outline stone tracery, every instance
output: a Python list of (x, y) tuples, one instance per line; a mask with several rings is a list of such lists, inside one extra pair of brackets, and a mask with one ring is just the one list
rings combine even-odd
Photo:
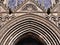
[[(54, 11), (54, 9), (52, 9), (50, 8), (52, 10), (50, 16), (46, 14), (46, 16), (44, 18), (49, 18), (50, 21), (54, 23), (55, 25), (57, 25), (57, 26), (60, 27), (58, 26), (58, 23), (60, 23), (59, 18), (60, 17), (59, 14), (60, 11), (58, 10), (59, 7), (56, 8), (55, 10), (57, 10), (57, 12)], [(2, 15), (4, 17), (4, 20), (5, 20), (5, 18), (6, 16), (5, 17), (3, 13), (5, 13), (6, 15), (8, 15), (7, 17), (9, 18), (9, 15), (13, 15), (13, 14), (8, 14), (8, 12), (6, 10), (9, 10), (8, 7), (0, 8), (1, 11), (3, 11), (3, 9), (4, 9), (5, 12), (0, 12), (1, 14), (0, 15)], [(46, 11), (44, 11), (44, 9), (42, 9), (43, 12), (41, 12), (38, 14), (38, 12), (34, 14), (38, 14), (38, 15), (42, 13), (43, 14), (43, 13), (46, 13)], [(53, 16), (55, 18), (54, 20), (51, 19), (52, 17)], [(21, 0), (20, 1), (18, 0), (18, 2), (20, 2), (21, 3), (21, 1), (23, 1), (24, 2), (24, 0)], [(38, 0), (39, 2), (37, 4), (41, 2), (41, 0)], [(14, 12), (15, 14), (14, 14), (15, 16), (18, 17), (16, 16), (16, 12)], [(29, 2), (28, 0), (25, 0), (26, 2)], [(29, 6), (27, 7), (27, 9), (29, 9)], [(0, 20), (3, 19), (2, 16)], [(50, 2), (50, 3), (53, 3), (53, 1)], [(7, 0), (5, 0), (5, 2), (7, 2)], [(17, 2), (16, 2), (16, 6), (17, 6)], [(34, 8), (34, 7), (31, 7), (31, 8)], [(2, 3), (0, 3), (1, 4), (3, 5)], [(1, 7), (3, 7), (2, 5)], [(55, 14), (56, 16), (54, 16)], [(56, 21), (54, 21), (55, 19)], [(34, 0), (37, 1), (37, 0)], [(23, 11), (26, 12), (26, 11)], [(13, 6), (13, 5), (11, 4)], [(10, 7), (10, 8), (12, 8)], [(27, 12), (28, 13), (28, 11)], [(52, 13), (54, 13), (52, 14)], [(3, 0), (4, 1), (4, 0)], [(55, 0), (54, 0), (55, 1)], [(13, 1), (14, 2), (14, 1)], [(31, 1), (30, 1), (31, 2)], [(33, 2), (34, 2), (34, 1)], [(57, 1), (58, 2), (58, 1)], [(21, 5), (21, 4), (20, 4)], [(27, 5), (28, 5), (28, 4)], [(33, 5), (33, 4), (32, 4)], [(59, 5), (59, 4), (58, 5)], [(4, 6), (5, 6), (5, 5)], [(48, 6), (49, 6), (49, 5)], [(39, 6), (38, 6), (39, 7)], [(18, 7), (17, 7), (18, 8)], [(26, 8), (26, 7), (25, 7)], [(43, 7), (42, 7), (43, 8)], [(5, 8), (5, 9), (4, 8)], [(5, 9), (6, 9), (6, 10)], [(24, 9), (25, 10), (25, 9)], [(34, 9), (35, 10), (35, 9)], [(38, 9), (39, 10), (39, 9)], [(12, 10), (13, 11), (13, 10)], [(17, 10), (16, 10), (17, 11)], [(13, 16), (12, 16), (13, 17)], [(42, 16), (43, 17), (43, 16)], [(56, 18), (55, 17), (56, 17)], [(57, 19), (57, 20), (56, 19)], [(4, 21), (3, 22), (4, 22)]]
[[(16, 21), (18, 21), (19, 22), (19, 20), (24, 19), (25, 21), (28, 21), (22, 24), (23, 25), (26, 23), (26, 25), (25, 26), (27, 25), (28, 26), (28, 28), (26, 27), (27, 29), (26, 30), (29, 32), (29, 30), (27, 30), (27, 29), (32, 29), (31, 32), (34, 32), (35, 29), (35, 27), (34, 27), (35, 25), (37, 25), (37, 23), (35, 23), (35, 20), (31, 20), (37, 18), (38, 20), (41, 21), (41, 19), (40, 18), (44, 18), (42, 19), (43, 22), (43, 19), (45, 20), (47, 20), (44, 22), (43, 23), (46, 23), (46, 25), (43, 26), (40, 26), (40, 28), (36, 30), (39, 30), (40, 28), (42, 28), (42, 30), (48, 30), (45, 32), (47, 35), (49, 34), (50, 36), (52, 36), (52, 37), (50, 37), (51, 38), (51, 40), (49, 39), (49, 36), (48, 36), (48, 39), (46, 39), (47, 40), (46, 42), (48, 42), (47, 44), (49, 43), (49, 41), (52, 41), (50, 43), (53, 45), (53, 44), (57, 44), (58, 45), (60, 43), (56, 41), (60, 41), (59, 39), (60, 39), (59, 34), (60, 34), (60, 31), (57, 31), (57, 29), (56, 28), (60, 29), (60, 10), (59, 10), (60, 4), (59, 4), (59, 0), (58, 1), (57, 0), (56, 1), (54, 0), (53, 2), (52, 0), (48, 0), (51, 1), (45, 8), (43, 7), (44, 6), (39, 4), (41, 2), (41, 0), (39, 0), (40, 2), (37, 2), (37, 0), (18, 0), (19, 1), (15, 0), (12, 2), (17, 1), (17, 2), (15, 2), (15, 4), (13, 3), (13, 4), (11, 4), (12, 5), (12, 7), (10, 7), (8, 6), (8, 1), (7, 0), (0, 0), (1, 2), (0, 2), (0, 6), (1, 8), (0, 8), (0, 30), (1, 30), (0, 32), (2, 31), (2, 33), (1, 33), (2, 35), (0, 35), (1, 36), (3, 35), (3, 32), (2, 29), (4, 29), (4, 30), (6, 29), (7, 30), (7, 28), (5, 28), (5, 26), (11, 23), (11, 25), (7, 26), (8, 27), (10, 26), (11, 28), (8, 29), (8, 31), (10, 31), (11, 32), (12, 31), (12, 33), (10, 34), (9, 32), (8, 34), (5, 34), (8, 35), (8, 37), (5, 38), (5, 37), (1, 37), (3, 38), (6, 39), (6, 40), (0, 39), (3, 40), (2, 42), (1, 45), (3, 44), (4, 45), (3, 42), (7, 44), (9, 43), (10, 44), (9, 42), (8, 43), (3, 41), (9, 41), (7, 40), (9, 38), (9, 39), (12, 39), (9, 37), (11, 34), (13, 34), (13, 36), (10, 36), (14, 38), (13, 36), (14, 36), (15, 33), (14, 33), (14, 31), (13, 31), (15, 29), (15, 31), (17, 31), (16, 33), (19, 32), (17, 30), (21, 31), (19, 29), (21, 28), (16, 28), (19, 27), (20, 25), (17, 24), (18, 26), (16, 26), (17, 27), (13, 26), (13, 23), (16, 23), (16, 22), (13, 22), (16, 19)], [(47, 14), (47, 9), (50, 8), (50, 14)], [(29, 26), (28, 25), (31, 25), (32, 26), (31, 23), (33, 23), (34, 26), (32, 28), (31, 27), (29, 28)], [(49, 25), (50, 22), (51, 24), (50, 27), (43, 27), (47, 25)], [(9, 9), (13, 12), (11, 14), (9, 14)], [(13, 9), (12, 7), (14, 7), (13, 4), (17, 7)], [(23, 31), (25, 30), (25, 27), (21, 29), (24, 29)], [(55, 29), (57, 32), (55, 32), (53, 30)], [(53, 33), (48, 31), (51, 31), (51, 30), (53, 31)], [(49, 22), (48, 24), (46, 23), (46, 21)], [(44, 33), (44, 32), (43, 32), (44, 35), (45, 36), (47, 37)], [(55, 25), (55, 26), (51, 26), (51, 25)], [(53, 27), (52, 29), (49, 28)], [(52, 33), (52, 35), (50, 34), (49, 33)], [(28, 20), (25, 20), (25, 18)], [(22, 18), (20, 16), (22, 16)], [(24, 16), (26, 17), (24, 18)], [(17, 20), (18, 18), (19, 20)], [(11, 22), (13, 22), (12, 24)], [(14, 29), (13, 27), (15, 27)], [(10, 30), (12, 28), (12, 30)], [(10, 34), (9, 36), (8, 34)], [(56, 36), (55, 38), (54, 36)], [(54, 43), (55, 41), (56, 43)], [(50, 5), (51, 2), (51, 5)], [(20, 18), (17, 17), (20, 17)], [(53, 28), (56, 27), (56, 28)], [(47, 1), (45, 0), (45, 1)], [(4, 1), (6, 1), (4, 2)], [(7, 2), (7, 4), (6, 3)], [(45, 2), (45, 3), (47, 3)], [(50, 7), (50, 6), (52, 6)], [(37, 15), (37, 17), (36, 16)], [(31, 17), (33, 17), (31, 18)], [(38, 22), (36, 21), (36, 22)], [(37, 28), (37, 26), (36, 27)], [(37, 31), (39, 33), (38, 31)], [(8, 38), (6, 39), (6, 38)], [(44, 0), (43, 0), (44, 1)], [(57, 1), (57, 2), (56, 2)], [(16, 5), (15, 5), (16, 4)], [(26, 15), (26, 16), (25, 15)], [(20, 19), (21, 18), (21, 19)], [(40, 19), (40, 20), (39, 20)], [(24, 21), (23, 21), (24, 22)], [(41, 23), (41, 22), (40, 22)], [(35, 25), (34, 24), (35, 24)], [(43, 25), (43, 24), (42, 24)], [(39, 26), (38, 26), (39, 27)], [(4, 28), (5, 28), (5, 29)], [(50, 29), (50, 30), (49, 30)], [(53, 30), (52, 30), (53, 29)], [(40, 32), (41, 33), (41, 32)], [(47, 32), (47, 33), (46, 33)], [(49, 33), (48, 32), (49, 32)], [(57, 33), (58, 32), (58, 33)], [(13, 34), (14, 33), (14, 34)], [(48, 33), (48, 34), (47, 34)], [(56, 34), (55, 33), (56, 33)], [(55, 35), (54, 34), (55, 34)], [(5, 36), (5, 35), (4, 35)], [(52, 35), (53, 35), (53, 36)], [(57, 35), (58, 35), (58, 36)], [(59, 39), (58, 38), (59, 38)], [(49, 40), (48, 39), (49, 39)], [(54, 39), (55, 39), (55, 40)], [(12, 43), (12, 42), (11, 42)]]

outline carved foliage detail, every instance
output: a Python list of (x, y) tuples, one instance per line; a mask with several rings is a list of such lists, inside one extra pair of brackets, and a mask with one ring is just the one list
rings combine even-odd
[(60, 16), (49, 15), (45, 17), (46, 19), (51, 21), (52, 22), (56, 25), (58, 25), (56, 26), (60, 28)]
[(0, 15), (0, 28), (1, 28), (9, 21), (15, 18), (15, 15), (9, 15), (9, 14), (5, 16)]

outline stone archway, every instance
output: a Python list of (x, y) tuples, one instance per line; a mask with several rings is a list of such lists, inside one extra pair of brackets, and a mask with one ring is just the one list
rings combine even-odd
[(14, 45), (46, 45), (44, 41), (41, 39), (43, 38), (41, 38), (37, 35), (33, 33), (29, 32), (22, 35), (22, 36), (17, 39), (14, 43)]
[(46, 44), (47, 45), (59, 45), (59, 37), (60, 39), (59, 35), (60, 31), (59, 30), (54, 24), (49, 21), (45, 20), (44, 18), (37, 15), (31, 14), (25, 14), (27, 15), (23, 15), (19, 17), (18, 17), (15, 19), (9, 22), (7, 22), (9, 23), (5, 25), (1, 30), (3, 30), (1, 32), (2, 36), (1, 34), (1, 41), (0, 39), (1, 45), (14, 45), (14, 42), (20, 37), (22, 36), (20, 35), (26, 34), (24, 33), (30, 32), (35, 34), (39, 36)]

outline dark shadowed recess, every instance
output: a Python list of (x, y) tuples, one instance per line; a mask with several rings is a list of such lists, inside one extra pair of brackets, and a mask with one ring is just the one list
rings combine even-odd
[(22, 38), (18, 39), (18, 41), (14, 44), (17, 45), (46, 45), (43, 40), (39, 39), (38, 40), (39, 37), (36, 38), (36, 34), (35, 36), (30, 33), (27, 35), (23, 35)]

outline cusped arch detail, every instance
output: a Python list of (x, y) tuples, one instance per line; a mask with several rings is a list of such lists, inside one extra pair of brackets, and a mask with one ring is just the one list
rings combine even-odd
[(21, 37), (21, 35), (25, 34), (23, 33), (31, 32), (36, 34), (41, 38), (44, 40), (47, 45), (59, 45), (59, 37), (60, 39), (59, 34), (60, 33), (59, 30), (55, 25), (41, 17), (37, 15), (31, 14), (25, 14), (27, 15), (23, 15), (19, 17), (18, 17), (14, 20), (13, 20), (4, 26), (1, 30), (2, 30), (1, 33), (1, 38), (0, 42), (1, 40), (1, 45), (13, 45), (14, 41), (17, 41), (15, 40), (19, 38), (17, 37)]

